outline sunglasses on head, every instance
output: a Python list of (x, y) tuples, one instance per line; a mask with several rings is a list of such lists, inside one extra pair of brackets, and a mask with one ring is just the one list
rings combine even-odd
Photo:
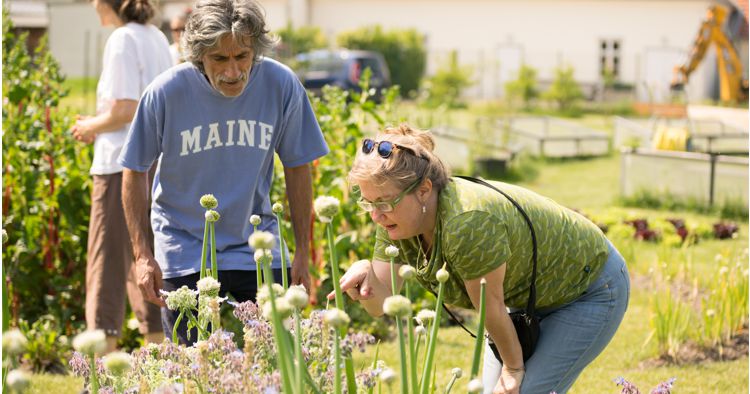
[(368, 138), (363, 140), (362, 148), (362, 152), (366, 154), (370, 154), (373, 150), (377, 150), (378, 155), (383, 158), (389, 158), (392, 154), (395, 149), (399, 149), (407, 151), (416, 156), (416, 153), (412, 149), (393, 143), (389, 141), (375, 141)]

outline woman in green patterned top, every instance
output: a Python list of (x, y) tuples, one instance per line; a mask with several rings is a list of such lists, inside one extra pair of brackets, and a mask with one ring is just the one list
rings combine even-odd
[(487, 279), (486, 329), (505, 363), (501, 363), (487, 347), (485, 351), (483, 377), (485, 393), (562, 393), (568, 390), (580, 373), (608, 344), (620, 323), (627, 307), (630, 286), (625, 262), (597, 226), (579, 214), (535, 193), (517, 186), (498, 182), (491, 183), (512, 197), (528, 215), (536, 233), (538, 255), (536, 284), (537, 294), (536, 306), (540, 324), (540, 337), (533, 355), (524, 363), (521, 348), (508, 310), (523, 309), (528, 301), (532, 267), (531, 232), (521, 213), (506, 197), (489, 187), (459, 178), (451, 178), (441, 160), (433, 154), (434, 142), (430, 133), (402, 126), (386, 129), (374, 139), (365, 139), (348, 178), (361, 192), (360, 205), (378, 225), (373, 259), (356, 262), (341, 278), (342, 289), (353, 299), (359, 301), (371, 315), (380, 316), (384, 299), (391, 294), (390, 268), (384, 248), (394, 244), (400, 251), (396, 263), (414, 266), (422, 287), (437, 291), (435, 273), (445, 264), (451, 275), (445, 290), (445, 304), (466, 308), (479, 308), (480, 280)]

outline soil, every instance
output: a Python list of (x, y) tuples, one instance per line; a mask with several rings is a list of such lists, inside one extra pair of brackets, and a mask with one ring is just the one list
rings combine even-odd
[(640, 363), (640, 367), (644, 369), (669, 365), (675, 365), (698, 364), (709, 362), (736, 360), (748, 356), (748, 328), (746, 327), (725, 342), (721, 347), (711, 348), (700, 346), (693, 342), (688, 342), (681, 347), (675, 355), (662, 355), (657, 358), (647, 360)]

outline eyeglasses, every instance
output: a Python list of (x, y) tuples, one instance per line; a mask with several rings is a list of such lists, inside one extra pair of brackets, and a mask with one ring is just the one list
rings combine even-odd
[(183, 32), (185, 31), (185, 27), (180, 27), (178, 28), (171, 28), (171, 31), (174, 32)]
[(394, 199), (390, 201), (382, 201), (372, 202), (365, 199), (361, 198), (357, 201), (358, 205), (366, 212), (371, 212), (377, 209), (380, 213), (385, 213), (393, 211), (398, 203), (408, 194), (413, 190), (421, 183), (421, 179), (417, 179), (417, 180), (405, 189)]
[(370, 153), (376, 149), (379, 156), (386, 159), (390, 157), (395, 149), (401, 149), (407, 151), (416, 156), (416, 153), (412, 149), (393, 143), (389, 141), (375, 141), (368, 138), (363, 140), (362, 147), (362, 152), (366, 154)]

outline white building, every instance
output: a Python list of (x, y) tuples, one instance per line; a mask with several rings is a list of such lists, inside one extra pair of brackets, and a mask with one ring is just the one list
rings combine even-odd
[[(747, 26), (747, 0), (417, 0), (262, 0), (271, 29), (280, 29), (291, 21), (295, 26), (312, 25), (320, 27), (333, 43), (338, 33), (379, 23), (385, 30), (414, 28), (425, 35), (428, 54), (428, 73), (432, 73), (450, 51), (457, 50), (461, 64), (472, 66), (477, 83), (466, 95), (487, 99), (502, 97), (505, 82), (513, 78), (520, 65), (525, 63), (537, 69), (541, 83), (552, 81), (555, 67), (568, 64), (575, 69), (575, 78), (585, 86), (592, 86), (600, 82), (602, 63), (614, 66), (619, 82), (636, 86), (639, 100), (648, 100), (649, 92), (655, 101), (664, 100), (674, 67), (684, 61), (709, 6), (719, 4), (744, 11), (739, 14)], [(98, 75), (101, 50), (109, 30), (98, 27), (98, 19), (88, 1), (49, 0), (49, 28), (51, 49), (69, 76)], [(692, 76), (686, 92), (691, 102), (716, 97), (718, 90), (715, 52), (711, 50)], [(169, 1), (161, 3), (164, 20), (190, 3)], [(747, 35), (738, 44), (746, 77), (748, 62)]]

